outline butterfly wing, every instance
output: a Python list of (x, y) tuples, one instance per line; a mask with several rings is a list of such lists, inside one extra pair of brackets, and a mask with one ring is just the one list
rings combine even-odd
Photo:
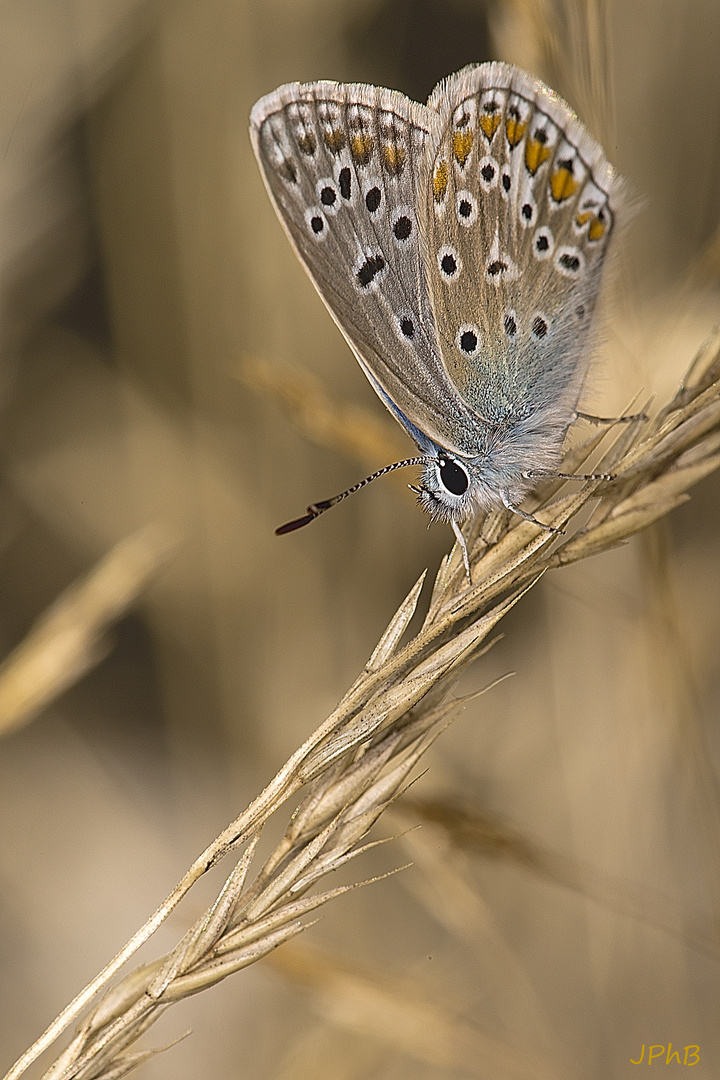
[(553, 91), (517, 68), (500, 62), (466, 68), (439, 84), (427, 104), (440, 118), (442, 131), (427, 155), (419, 215), (427, 249), (429, 287), (445, 368), (465, 401), (482, 416), (507, 427), (545, 409), (560, 443), (576, 406), (588, 365), (588, 333), (599, 287), (603, 260), (613, 225), (619, 183), (603, 152), (569, 108)]
[(461, 451), (474, 444), (477, 416), (460, 396), (445, 367), (429, 296), (422, 241), (418, 228), (418, 188), (429, 141), (437, 143), (441, 135), (438, 114), (392, 91), (365, 85), (319, 82), (285, 85), (259, 101), (252, 110), (250, 128), (252, 142), (270, 196), (291, 241), (322, 298), (378, 394), (423, 450), (432, 450), (432, 442)]

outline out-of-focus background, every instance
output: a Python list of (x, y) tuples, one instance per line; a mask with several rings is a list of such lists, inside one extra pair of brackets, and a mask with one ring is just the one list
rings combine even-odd
[[(407, 589), (452, 543), (450, 528), (427, 525), (402, 482), (380, 481), (303, 532), (277, 539), (273, 527), (410, 447), (382, 409), (291, 251), (264, 191), (246, 133), (252, 102), (284, 81), (331, 78), (387, 84), (423, 101), (438, 79), (470, 61), (500, 58), (520, 63), (555, 86), (590, 124), (629, 183), (630, 222), (617, 244), (589, 409), (617, 416), (637, 394), (664, 402), (717, 319), (720, 256), (720, 8), (714, 0), (365, 0), (173, 0), (155, 4), (140, 0), (4, 0), (0, 6), (0, 650), (8, 657), (59, 595), (128, 535), (161, 521), (181, 542), (74, 684), (5, 735), (0, 749), (0, 1051), (8, 1066), (148, 916), (201, 849), (257, 792), (349, 687)], [(427, 758), (428, 769), (392, 829), (423, 819), (424, 828), (364, 859), (363, 877), (413, 859), (411, 870), (337, 901), (296, 945), (171, 1010), (147, 1040), (158, 1045), (192, 1027), (191, 1038), (142, 1067), (145, 1078), (484, 1077), (483, 1036), (540, 1059), (550, 1076), (611, 1080), (632, 1076), (643, 1045), (699, 1046), (696, 1079), (720, 1074), (720, 806), (717, 781), (720, 686), (720, 476), (710, 476), (672, 518), (617, 551), (547, 577), (504, 621), (504, 639), (463, 678), (467, 691), (511, 670), (517, 674), (468, 708)], [(143, 958), (170, 948), (211, 896), (216, 877), (180, 908)]]

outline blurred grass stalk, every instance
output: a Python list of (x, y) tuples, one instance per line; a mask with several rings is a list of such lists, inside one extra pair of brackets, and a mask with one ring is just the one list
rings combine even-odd
[[(364, 467), (373, 470), (388, 460), (400, 459), (407, 456), (408, 448), (407, 438), (393, 422), (366, 408), (332, 398), (327, 392), (323, 383), (301, 367), (259, 357), (247, 357), (238, 367), (236, 376), (248, 389), (263, 393), (277, 402), (284, 410), (294, 425), (308, 441), (323, 448), (342, 453), (363, 463)], [(406, 492), (408, 484), (401, 478), (397, 478)]]
[(168, 529), (160, 525), (152, 525), (122, 540), (104, 557), (90, 573), (67, 589), (36, 623), (25, 638), (0, 665), (0, 737), (23, 726), (103, 659), (110, 648), (105, 635), (108, 627), (126, 613), (153, 576), (167, 563), (177, 547), (177, 541)]
[[(312, 886), (374, 844), (363, 840), (380, 815), (406, 788), (415, 765), (464, 705), (466, 699), (443, 700), (465, 667), (490, 645), (485, 641), (503, 616), (546, 571), (615, 547), (689, 498), (688, 489), (720, 465), (720, 332), (716, 332), (699, 353), (673, 400), (653, 418), (600, 429), (567, 453), (562, 470), (572, 473), (587, 467), (613, 475), (611, 480), (593, 480), (569, 495), (564, 480), (549, 480), (535, 494), (532, 510), (545, 523), (561, 530), (578, 517), (578, 528), (562, 537), (501, 511), (478, 516), (465, 527), (474, 583), (468, 587), (458, 545), (441, 562), (423, 626), (407, 643), (401, 643), (417, 605), (424, 578), (419, 580), (396, 613), (361, 674), (334, 711), (286, 763), (256, 800), (206, 849), (149, 921), (6, 1074), (6, 1080), (15, 1080), (81, 1012), (172, 911), (198, 878), (233, 849), (246, 847), (213, 906), (193, 926), (169, 955), (138, 969), (118, 983), (81, 1022), (72, 1041), (45, 1074), (46, 1080), (122, 1077), (148, 1056), (128, 1049), (170, 1004), (213, 985), (304, 930), (309, 913), (356, 886), (350, 884), (307, 896)], [(267, 819), (302, 788), (307, 788), (282, 840), (251, 883), (246, 884), (260, 832)], [(480, 1075), (537, 1077), (549, 1075), (545, 1064), (507, 1051), (489, 1056)]]

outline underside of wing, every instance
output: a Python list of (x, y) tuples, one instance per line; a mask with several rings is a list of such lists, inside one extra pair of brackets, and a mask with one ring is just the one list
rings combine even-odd
[(418, 224), (418, 187), (429, 142), (437, 142), (441, 134), (438, 114), (392, 91), (364, 85), (322, 82), (285, 85), (256, 103), (251, 116), (251, 138), (269, 192), (288, 235), (318, 291), (381, 398), (421, 446), (430, 440), (461, 452), (476, 439), (477, 416), (459, 394), (443, 362), (430, 296)]
[(427, 251), (429, 287), (445, 368), (465, 401), (480, 414), (497, 423), (511, 425), (542, 408), (553, 412), (566, 427), (576, 406), (588, 365), (590, 329), (605, 252), (614, 223), (619, 183), (602, 150), (566, 104), (542, 83), (509, 64), (493, 63), (467, 68), (440, 83), (427, 103), (441, 120), (441, 129), (427, 157), (419, 215)]

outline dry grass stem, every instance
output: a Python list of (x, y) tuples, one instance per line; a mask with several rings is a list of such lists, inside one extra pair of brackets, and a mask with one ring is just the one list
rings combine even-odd
[[(481, 941), (477, 911), (482, 902), (467, 873), (468, 855), (489, 859), (506, 859), (522, 869), (577, 893), (608, 909), (643, 923), (683, 942), (687, 947), (717, 960), (720, 956), (720, 943), (711, 923), (698, 912), (688, 915), (676, 902), (645, 884), (641, 887), (602, 871), (583, 861), (549, 849), (509, 825), (487, 817), (473, 808), (460, 807), (441, 800), (429, 800), (406, 797), (392, 812), (391, 823), (399, 828), (422, 821), (423, 829), (404, 834), (403, 841), (415, 867), (429, 866), (423, 885), (414, 890), (437, 919), (463, 940), (477, 948)], [(442, 903), (439, 893), (446, 898), (453, 893), (453, 903)]]
[(237, 376), (244, 385), (273, 399), (282, 407), (293, 423), (311, 443), (356, 458), (365, 468), (375, 469), (389, 460), (400, 459), (407, 456), (407, 441), (394, 423), (361, 406), (345, 402), (341, 404), (331, 398), (322, 382), (301, 367), (255, 357), (246, 359), (237, 372)]
[(165, 565), (178, 546), (176, 540), (162, 526), (151, 526), (121, 541), (97, 565), (90, 573), (67, 589), (41, 617), (22, 642), (0, 665), (0, 736), (21, 727), (104, 658), (108, 650), (105, 634), (110, 625), (125, 614), (152, 577)]
[[(550, 480), (537, 492), (532, 512), (543, 522), (568, 532), (560, 536), (502, 511), (478, 517), (466, 529), (473, 576), (469, 587), (457, 545), (441, 563), (422, 628), (402, 644), (422, 588), (420, 580), (397, 612), (364, 670), (331, 715), (295, 753), (256, 800), (206, 849), (148, 923), (10, 1071), (5, 1080), (15, 1080), (64, 1028), (77, 1019), (93, 997), (158, 926), (203, 873), (231, 851), (248, 845), (212, 908), (199, 919), (170, 955), (125, 977), (81, 1023), (70, 1046), (46, 1073), (46, 1079), (118, 1077), (138, 1062), (127, 1050), (171, 1002), (206, 988), (265, 955), (303, 930), (309, 913), (345, 892), (349, 885), (311, 896), (310, 887), (363, 851), (367, 832), (407, 785), (419, 760), (457, 713), (457, 702), (444, 700), (466, 666), (487, 646), (487, 639), (507, 611), (548, 571), (616, 546), (687, 499), (687, 489), (720, 464), (720, 334), (715, 334), (698, 356), (674, 399), (653, 419), (606, 426), (569, 451), (565, 468), (611, 472), (614, 478), (577, 485)], [(306, 789), (279, 845), (251, 881), (249, 873), (259, 833), (267, 819), (302, 788)], [(518, 1075), (516, 1061), (504, 1051), (496, 1054), (472, 1032), (467, 1045), (484, 1057), (485, 1072), (501, 1078)], [(448, 1038), (435, 1044), (450, 1046), (458, 1029), (448, 1026)], [(421, 1038), (425, 1014), (418, 1006), (417, 1038)], [(372, 1015), (383, 1016), (382, 1004)]]
[(436, 1070), (456, 1070), (466, 1075), (490, 1080), (496, 1076), (509, 1080), (562, 1080), (564, 1073), (533, 1056), (522, 1053), (483, 1033), (453, 1013), (445, 1002), (442, 1006), (422, 996), (416, 987), (400, 981), (383, 978), (331, 958), (314, 949), (296, 943), (274, 955), (273, 965), (314, 996), (323, 1014), (344, 1029), (380, 1040), (390, 1048)]

